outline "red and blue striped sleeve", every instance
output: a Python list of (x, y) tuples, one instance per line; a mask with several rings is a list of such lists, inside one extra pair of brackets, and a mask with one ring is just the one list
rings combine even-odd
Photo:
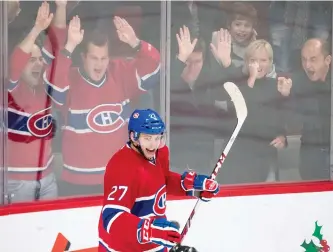
[(127, 244), (125, 243), (138, 244), (137, 235), (137, 229), (140, 218), (132, 214), (131, 210), (136, 200), (138, 188), (137, 182), (137, 176), (135, 171), (135, 167), (128, 167), (124, 163), (124, 159), (116, 153), (109, 162), (106, 168), (104, 183), (104, 196), (102, 212), (102, 221), (105, 231), (111, 235), (117, 236), (117, 243)]

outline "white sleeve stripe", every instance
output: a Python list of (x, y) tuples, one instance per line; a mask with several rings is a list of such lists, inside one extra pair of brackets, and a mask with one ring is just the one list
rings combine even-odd
[(9, 82), (13, 84), (15, 84), (20, 80), (15, 80), (9, 79)]
[(110, 248), (107, 243), (102, 240), (103, 239), (99, 238), (99, 242), (109, 251), (107, 252), (121, 252)]
[(155, 198), (155, 195), (150, 195), (152, 196), (148, 196), (137, 198), (136, 198), (135, 202), (146, 201), (147, 200), (151, 200)]
[(143, 218), (141, 219), (157, 216), (153, 213), (148, 214), (143, 216), (140, 216), (140, 218)]
[(141, 83), (146, 80), (152, 76), (158, 73), (160, 69), (160, 63), (158, 66), (153, 72), (142, 77), (140, 77), (136, 69), (136, 77), (138, 85), (138, 88), (143, 91), (145, 91), (147, 90), (142, 87), (143, 84)]
[(53, 55), (43, 47), (42, 50), (43, 53), (45, 53), (45, 55), (51, 59), (54, 59), (56, 57)]
[(69, 88), (69, 85), (64, 87), (65, 88), (60, 88), (54, 85), (48, 80), (46, 74), (46, 70), (43, 74), (43, 79), (46, 83), (46, 84), (50, 86), (55, 90), (61, 93), (62, 93), (69, 90), (70, 86)]
[(143, 77), (140, 78), (144, 81), (149, 78), (153, 75), (154, 75), (159, 72), (161, 64), (159, 64), (155, 70), (153, 72), (143, 76)]
[(157, 238), (153, 238), (152, 240), (156, 242), (158, 242), (169, 245), (169, 246), (173, 246), (177, 244), (174, 243), (163, 239)]
[(156, 226), (152, 224), (152, 226), (154, 229), (163, 230), (161, 231), (165, 230), (179, 232), (179, 230), (175, 228), (171, 227), (165, 227), (163, 228), (159, 226)]
[(106, 209), (115, 209), (130, 213), (130, 209), (126, 207), (118, 205), (108, 204), (109, 205), (105, 205), (102, 210), (103, 213)]
[(165, 247), (163, 246), (158, 246), (158, 247), (148, 250), (142, 251), (145, 252), (155, 252), (160, 251)]
[[(7, 110), (13, 113), (23, 116), (29, 117), (32, 115), (29, 113), (17, 110), (13, 108), (8, 108)], [(48, 109), (52, 108), (50, 107), (46, 108)]]
[[(64, 103), (58, 102), (55, 98), (48, 94), (47, 95), (49, 96), (53, 102), (61, 106), (62, 105), (64, 105)], [(47, 90), (45, 90), (46, 92), (47, 93)]]
[(110, 233), (110, 230), (111, 226), (115, 220), (119, 217), (120, 217), (120, 215), (124, 213), (123, 210), (122, 212), (118, 212), (114, 217), (110, 219), (107, 225), (106, 231), (108, 232), (106, 233)]
[(11, 92), (17, 88), (19, 83), (19, 80), (15, 81), (11, 80), (9, 80), (9, 83), (7, 89), (10, 93)]

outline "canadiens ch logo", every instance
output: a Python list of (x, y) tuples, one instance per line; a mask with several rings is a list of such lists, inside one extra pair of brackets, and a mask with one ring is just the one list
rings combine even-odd
[(154, 202), (153, 209), (154, 213), (158, 216), (163, 216), (165, 214), (166, 206), (166, 188), (164, 185), (156, 194), (155, 200)]
[[(50, 109), (51, 108), (47, 108), (45, 109), (37, 112), (31, 115), (27, 121), (27, 127), (30, 133), (34, 136), (40, 138), (46, 137), (47, 136), (52, 132), (53, 128), (52, 120), (53, 120), (52, 114), (49, 113)], [(47, 111), (46, 115), (45, 111)]]
[(90, 129), (95, 132), (104, 134), (109, 133), (111, 133), (116, 131), (125, 123), (124, 119), (120, 116), (123, 111), (123, 108), (121, 104), (103, 104), (97, 106), (91, 110), (90, 111), (87, 116), (86, 119), (87, 124)]

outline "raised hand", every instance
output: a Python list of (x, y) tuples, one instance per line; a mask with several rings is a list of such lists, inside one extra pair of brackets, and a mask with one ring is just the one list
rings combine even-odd
[(74, 16), (70, 22), (69, 24), (68, 31), (68, 37), (66, 47), (67, 50), (71, 52), (75, 49), (76, 46), (82, 42), (84, 35), (84, 31), (85, 30), (81, 29), (81, 24), (80, 19), (78, 16)]
[(49, 5), (47, 2), (43, 2), (41, 6), (39, 7), (37, 15), (35, 22), (34, 28), (38, 30), (40, 32), (46, 29), (50, 24), (53, 18), (53, 14), (51, 13), (50, 12)]
[(117, 16), (115, 16), (113, 21), (116, 28), (119, 39), (123, 42), (128, 44), (133, 48), (134, 48), (138, 45), (140, 41), (137, 37), (134, 30), (128, 23), (126, 20)]
[(278, 77), (277, 86), (278, 91), (284, 96), (289, 96), (292, 86), (292, 80), (290, 78), (282, 77)]
[(252, 62), (251, 61), (248, 65), (248, 72), (249, 76), (248, 81), (248, 86), (253, 87), (255, 83), (256, 78), (257, 79), (259, 72), (258, 73), (259, 67), (259, 63), (256, 61)]
[(189, 27), (183, 26), (183, 28), (180, 28), (179, 34), (176, 34), (176, 36), (178, 44), (178, 59), (183, 62), (187, 62), (186, 61), (193, 51), (195, 46), (197, 42), (197, 39), (195, 39), (191, 42), (190, 32), (188, 28)]
[(231, 36), (228, 30), (226, 29), (221, 29), (218, 31), (213, 33), (213, 37), (215, 37), (215, 41), (214, 42), (210, 44), (211, 50), (214, 56), (221, 62), (224, 67), (229, 67), (231, 64)]
[(207, 202), (211, 200), (219, 191), (219, 187), (218, 183), (214, 180), (205, 175), (196, 174), (195, 172), (191, 171), (189, 172), (184, 172), (181, 177), (181, 185), (183, 189), (187, 192), (187, 195), (192, 195), (193, 197), (193, 192), (196, 191), (200, 191), (200, 199)]

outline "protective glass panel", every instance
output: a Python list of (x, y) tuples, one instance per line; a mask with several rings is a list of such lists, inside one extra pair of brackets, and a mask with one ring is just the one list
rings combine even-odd
[(6, 172), (5, 171), (6, 167), (5, 162), (5, 156), (6, 150), (5, 146), (6, 142), (6, 130), (5, 126), (6, 114), (5, 107), (6, 109), (6, 103), (4, 85), (6, 79), (7, 67), (6, 69), (7, 63), (6, 65), (7, 59), (7, 24), (6, 5), (4, 2), (0, 2), (0, 14), (2, 18), (0, 18), (0, 33), (2, 34), (0, 38), (0, 126), (0, 169), (0, 206), (5, 202), (6, 189), (4, 185)]
[(133, 110), (137, 108), (150, 108), (160, 110), (160, 96), (165, 87), (160, 88), (160, 36), (161, 2), (125, 1), (52, 1), (45, 3), (38, 1), (8, 1), (9, 39), (8, 55), (9, 77), (6, 83), (8, 99), (8, 129), (7, 158), (8, 162), (7, 187), (10, 203), (95, 195), (101, 195), (103, 191), (103, 177), (106, 165), (113, 154), (125, 144), (128, 139), (127, 122)]
[(170, 136), (171, 164), (174, 170), (181, 172), (188, 166), (198, 172), (210, 175), (217, 161), (228, 142), (237, 124), (237, 113), (234, 102), (222, 85), (226, 82), (233, 82), (243, 94), (248, 110), (248, 115), (216, 179), (222, 184), (236, 184), (293, 181), (324, 180), (330, 179), (330, 175), (331, 79), (332, 3), (315, 1), (309, 2), (289, 2), (280, 1), (264, 2), (244, 1), (240, 2), (226, 1), (180, 1), (171, 3), (170, 108)]

